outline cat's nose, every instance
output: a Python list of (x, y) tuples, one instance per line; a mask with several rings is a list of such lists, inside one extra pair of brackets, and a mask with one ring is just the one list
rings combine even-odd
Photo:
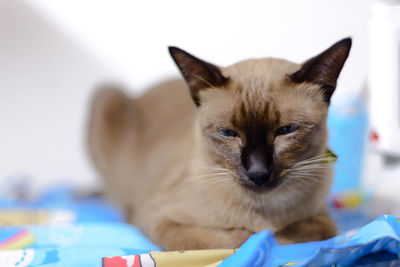
[(265, 169), (263, 170), (249, 170), (247, 173), (247, 175), (256, 185), (260, 186), (266, 183), (270, 178), (270, 171), (269, 171)]

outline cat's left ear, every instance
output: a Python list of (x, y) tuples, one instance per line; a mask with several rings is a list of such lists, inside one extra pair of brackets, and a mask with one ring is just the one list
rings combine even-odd
[(305, 62), (302, 66), (300, 70), (288, 76), (291, 82), (298, 83), (308, 82), (321, 85), (324, 95), (324, 100), (329, 104), (332, 95), (336, 87), (337, 80), (347, 58), (349, 54), (352, 43), (351, 38), (345, 38), (318, 55)]
[(191, 95), (196, 105), (200, 107), (201, 101), (199, 97), (199, 92), (203, 89), (213, 87), (223, 86), (227, 82), (227, 78), (223, 76), (218, 67), (214, 65), (199, 59), (191, 55), (183, 50), (176, 47), (169, 47), (169, 51), (171, 55), (182, 74), (190, 90)]

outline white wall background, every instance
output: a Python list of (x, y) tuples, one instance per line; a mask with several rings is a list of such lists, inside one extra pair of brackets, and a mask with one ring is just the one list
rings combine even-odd
[(366, 77), (367, 69), (368, 12), (371, 0), (339, 0), (231, 1), (227, 0), (181, 1), (176, 0), (128, 1), (116, 0), (112, 1), (94, 0), (79, 1), (61, 0), (1, 0), (0, 5), (0, 179), (20, 174), (30, 174), (38, 187), (62, 181), (69, 181), (83, 186), (97, 184), (96, 174), (90, 165), (85, 153), (84, 134), (89, 97), (94, 85), (110, 80), (125, 84), (134, 92), (139, 92), (149, 85), (178, 73), (167, 52), (167, 45), (176, 45), (202, 58), (220, 65), (228, 65), (244, 58), (273, 56), (300, 62), (318, 53), (340, 39), (349, 36), (353, 37), (353, 50), (340, 79), (335, 99), (339, 100), (348, 94), (361, 88)]

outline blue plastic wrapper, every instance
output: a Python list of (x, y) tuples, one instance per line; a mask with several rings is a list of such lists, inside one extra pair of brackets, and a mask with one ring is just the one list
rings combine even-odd
[(400, 266), (399, 256), (400, 240), (400, 221), (397, 217), (388, 215), (383, 215), (358, 230), (349, 231), (341, 235), (325, 241), (313, 242), (281, 246), (277, 244), (272, 234), (268, 231), (264, 231), (254, 235), (233, 255), (221, 263), (218, 267), (244, 266), (264, 267), (293, 266), (370, 266), (378, 266), (378, 264), (384, 264), (381, 266), (388, 266), (391, 264), (398, 264), (393, 266)]

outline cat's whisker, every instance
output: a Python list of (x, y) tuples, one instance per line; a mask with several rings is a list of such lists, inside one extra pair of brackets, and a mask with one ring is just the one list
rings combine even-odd
[(287, 190), (296, 194), (300, 192), (301, 194), (304, 187), (304, 183), (299, 183), (295, 181), (296, 182), (290, 181), (291, 182), (285, 181), (286, 182), (282, 183), (284, 191), (285, 190)]
[[(322, 157), (324, 158), (310, 160), (298, 162), (293, 165), (294, 166), (301, 166), (310, 164), (320, 162), (329, 162), (335, 159), (336, 158), (330, 157)], [(328, 164), (330, 163), (325, 163)]]
[(324, 180), (320, 179), (315, 179), (315, 177), (305, 176), (300, 176), (296, 177), (292, 177), (286, 181), (288, 182), (286, 183), (297, 184), (305, 184), (310, 186), (311, 185), (317, 184), (322, 182)]
[(324, 160), (327, 158), (325, 157), (317, 157), (319, 158), (315, 157), (317, 158), (312, 158), (305, 160), (294, 163), (297, 164), (308, 164), (308, 163), (317, 161)]
[[(207, 184), (213, 181), (220, 180), (224, 178), (218, 177), (212, 177), (214, 178), (200, 179), (194, 179), (193, 181), (196, 183)], [(228, 180), (232, 180), (230, 179), (225, 179)]]
[[(288, 179), (292, 177), (305, 176), (318, 178), (323, 176), (323, 174), (318, 172), (299, 172), (295, 173), (291, 173), (291, 174), (286, 176), (285, 178)], [(310, 179), (312, 179), (311, 177)]]
[(289, 169), (290, 171), (299, 170), (315, 169), (319, 168), (323, 168), (325, 169), (334, 167), (331, 164), (321, 163), (318, 164), (313, 164), (302, 166), (294, 166)]
[(187, 179), (194, 180), (203, 180), (208, 178), (212, 178), (218, 175), (223, 175), (221, 174), (209, 174), (207, 175), (200, 175), (187, 177)]
[(188, 177), (185, 179), (188, 181), (192, 181), (196, 182), (201, 181), (205, 181), (215, 178), (213, 177), (217, 177), (214, 175), (212, 176), (208, 176), (196, 177), (198, 176)]
[(300, 177), (300, 176), (298, 177), (292, 177), (288, 180), (291, 180), (291, 182), (295, 181), (304, 182), (318, 182), (322, 181), (320, 179), (316, 179), (305, 176)]
[(301, 165), (306, 165), (319, 162), (326, 162), (324, 163), (329, 164), (329, 162), (330, 162), (336, 158), (323, 158), (321, 159), (316, 159), (305, 162), (298, 162), (293, 165), (303, 166)]
[(213, 185), (218, 184), (224, 183), (225, 184), (230, 181), (228, 179), (224, 180), (222, 179), (220, 180), (209, 181), (207, 184), (215, 184)]
[(335, 158), (329, 155), (323, 154), (321, 155), (319, 155), (314, 157), (308, 158), (304, 160), (297, 162), (298, 163), (302, 163), (309, 162), (315, 160), (325, 159), (329, 159), (333, 158), (331, 159)]
[(311, 172), (320, 173), (326, 170), (330, 170), (330, 168), (324, 167), (314, 167), (316, 168), (311, 168), (297, 169), (291, 170), (290, 173), (305, 172)]
[(207, 184), (211, 185), (224, 184), (231, 183), (232, 181), (231, 179), (219, 177), (218, 179), (215, 179), (202, 181), (202, 184)]
[(311, 185), (309, 183), (296, 181), (297, 180), (292, 180), (289, 182), (284, 183), (284, 190), (287, 190), (296, 194), (300, 193), (301, 194), (303, 193), (304, 195), (304, 190), (308, 190), (308, 187), (309, 189)]
[(205, 175), (201, 175), (189, 177), (187, 179), (193, 180), (198, 183), (201, 184), (213, 184), (225, 182), (231, 182), (232, 180), (232, 176), (228, 173), (222, 172), (218, 172), (220, 173), (214, 173)]
[(224, 170), (229, 171), (229, 169), (218, 167), (202, 167), (199, 169), (208, 170)]
[(210, 172), (205, 172), (195, 176), (204, 176), (211, 175), (226, 174), (230, 174), (229, 172), (225, 171), (214, 171)]
[(300, 179), (298, 178), (307, 179), (318, 179), (315, 176), (306, 174), (301, 174), (297, 175), (294, 175), (286, 177), (286, 179)]
[(320, 179), (323, 175), (320, 170), (302, 170), (300, 171), (292, 172), (287, 175), (286, 178), (289, 179), (293, 177), (301, 177), (299, 176), (305, 177), (311, 179)]
[(232, 173), (234, 172), (230, 170), (225, 168), (209, 167), (202, 167), (204, 168), (200, 168), (200, 170), (211, 171), (211, 172), (216, 171), (223, 171), (227, 172)]
[(307, 175), (311, 175), (315, 176), (324, 175), (324, 169), (311, 169), (307, 170), (299, 170), (290, 172), (286, 177), (297, 175), (301, 175), (303, 174)]
[(213, 171), (224, 171), (232, 174), (236, 174), (231, 170), (226, 168), (218, 167), (203, 167), (199, 168), (200, 170)]
[(311, 160), (324, 158), (327, 156), (323, 154), (324, 155), (319, 155), (314, 157), (308, 158), (301, 161), (299, 162), (306, 162)]
[(313, 168), (295, 169), (290, 170), (288, 173), (288, 175), (290, 174), (301, 173), (318, 174), (322, 174), (326, 173), (327, 170), (330, 170), (330, 168), (324, 167), (313, 167)]
[(321, 179), (313, 174), (309, 174), (305, 173), (303, 174), (294, 175), (286, 178), (288, 179), (299, 178), (311, 180), (319, 180)]
[(327, 167), (313, 167), (311, 168), (306, 168), (298, 169), (294, 169), (290, 170), (290, 173), (303, 172), (313, 171), (318, 173), (318, 172), (320, 173), (326, 170), (327, 170), (331, 169)]

